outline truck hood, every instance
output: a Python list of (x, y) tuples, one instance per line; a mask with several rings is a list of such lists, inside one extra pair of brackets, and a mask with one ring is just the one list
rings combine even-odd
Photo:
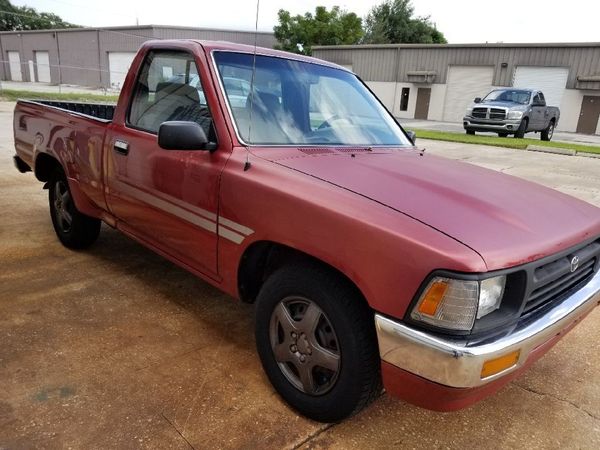
[(473, 103), (471, 107), (497, 107), (506, 108), (512, 110), (523, 110), (527, 109), (528, 105), (525, 105), (511, 102), (493, 101), (483, 101), (479, 103)]
[(532, 261), (578, 244), (584, 240), (600, 235), (600, 209), (562, 193), (506, 174), (472, 165), (410, 150), (376, 151), (351, 155), (333, 153), (307, 156), (289, 148), (284, 152), (276, 152), (272, 161), (350, 191), (407, 215), (463, 243), (481, 255), (489, 270), (504, 268)]

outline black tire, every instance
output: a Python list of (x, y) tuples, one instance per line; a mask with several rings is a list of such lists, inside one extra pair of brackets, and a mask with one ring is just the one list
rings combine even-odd
[(475, 131), (471, 130), (466, 130), (466, 134), (469, 135), (475, 135)]
[(552, 139), (554, 131), (555, 125), (555, 121), (551, 120), (548, 126), (545, 130), (541, 131), (541, 135), (540, 137), (542, 141), (549, 141)]
[[(310, 264), (296, 264), (281, 268), (271, 275), (264, 284), (257, 298), (255, 331), (257, 348), (264, 369), (273, 386), (286, 402), (306, 417), (322, 422), (338, 422), (360, 411), (382, 392), (380, 362), (373, 313), (356, 289), (340, 276), (316, 265)], [(312, 391), (307, 389), (301, 374), (310, 373)], [(319, 365), (319, 360), (326, 361), (331, 370)], [(305, 329), (313, 330), (306, 333), (301, 330), (303, 326), (312, 324)], [(276, 356), (278, 346), (284, 357)], [(283, 328), (291, 322), (296, 328)], [(283, 321), (281, 311), (288, 311)]]
[(514, 135), (515, 138), (524, 138), (524, 136), (527, 130), (528, 123), (528, 119), (524, 118), (521, 122), (518, 129), (517, 130)]
[(66, 177), (62, 168), (57, 168), (50, 179), (49, 186), (49, 202), (51, 217), (55, 232), (62, 244), (67, 247), (73, 249), (80, 249), (87, 248), (97, 240), (102, 222), (98, 219), (90, 217), (78, 211), (73, 201)]
[(504, 138), (508, 136), (508, 133), (498, 133), (498, 136), (502, 138)]

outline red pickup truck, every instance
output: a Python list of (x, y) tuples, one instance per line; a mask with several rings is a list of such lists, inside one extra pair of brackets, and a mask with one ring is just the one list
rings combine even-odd
[(464, 407), (494, 392), (533, 363), (600, 302), (600, 209), (561, 193), (507, 175), (428, 154), (415, 147), (413, 134), (406, 133), (364, 84), (353, 73), (328, 62), (272, 50), (225, 43), (177, 40), (145, 43), (134, 60), (116, 105), (19, 100), (14, 113), (15, 163), (22, 172), (31, 170), (49, 191), (49, 207), (56, 234), (65, 247), (81, 249), (94, 243), (103, 221), (242, 301), (256, 303), (256, 346), (267, 376), (280, 395), (302, 414), (320, 421), (338, 421), (362, 409), (385, 388), (389, 393), (430, 409), (451, 410)]

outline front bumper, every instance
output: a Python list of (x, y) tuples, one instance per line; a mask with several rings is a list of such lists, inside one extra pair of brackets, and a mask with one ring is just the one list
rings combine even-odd
[[(526, 365), (531, 356), (539, 353), (539, 349), (547, 350), (563, 335), (600, 303), (600, 272), (598, 272), (585, 286), (546, 312), (534, 321), (519, 325), (505, 334), (482, 343), (473, 344), (468, 341), (444, 339), (407, 326), (378, 314), (375, 315), (375, 320), (381, 358), (385, 362), (408, 373), (449, 388), (477, 388), (504, 377)], [(482, 378), (482, 369), (485, 362), (507, 355), (515, 351), (520, 351), (519, 357), (515, 364), (496, 374)]]
[(520, 125), (521, 120), (509, 120), (495, 121), (487, 119), (478, 119), (467, 116), (463, 118), (463, 126), (465, 130), (499, 132), (512, 133), (516, 132)]

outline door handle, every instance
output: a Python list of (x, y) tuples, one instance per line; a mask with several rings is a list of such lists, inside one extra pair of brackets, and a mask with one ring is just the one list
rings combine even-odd
[(127, 155), (129, 152), (129, 145), (126, 141), (120, 140), (116, 140), (114, 143), (114, 150), (118, 153), (123, 155)]

